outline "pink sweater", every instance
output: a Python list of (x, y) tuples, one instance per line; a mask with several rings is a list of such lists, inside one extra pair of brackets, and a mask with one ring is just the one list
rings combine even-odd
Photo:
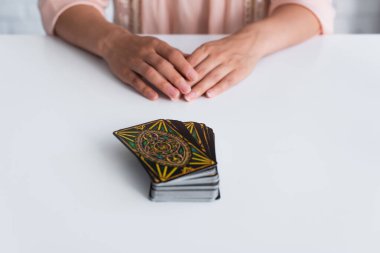
[[(333, 32), (333, 21), (335, 13), (331, 0), (114, 0), (115, 10), (114, 21), (119, 24), (136, 33), (162, 34), (173, 33), (187, 33), (191, 34), (202, 33), (230, 33), (235, 31), (250, 22), (260, 19), (271, 12), (279, 6), (286, 4), (295, 4), (303, 6), (312, 12), (318, 19), (321, 25), (321, 33), (326, 34)], [(44, 28), (48, 34), (53, 34), (55, 24), (60, 14), (70, 7), (77, 5), (88, 5), (95, 8), (104, 15), (104, 11), (110, 0), (39, 0), (39, 7), (41, 12)]]

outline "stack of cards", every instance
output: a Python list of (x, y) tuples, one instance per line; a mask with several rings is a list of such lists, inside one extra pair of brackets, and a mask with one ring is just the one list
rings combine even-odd
[(115, 131), (114, 134), (139, 160), (142, 165), (151, 178), (150, 199), (154, 201), (212, 201), (220, 198), (219, 185), (219, 179), (215, 151), (215, 137), (212, 129), (202, 123), (192, 122), (184, 122), (173, 120), (165, 120), (161, 119), (139, 125)]

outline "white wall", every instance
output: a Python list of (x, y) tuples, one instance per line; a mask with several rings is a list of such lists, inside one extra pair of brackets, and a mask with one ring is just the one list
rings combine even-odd
[[(335, 26), (336, 33), (380, 33), (380, 0), (335, 0), (335, 4), (337, 11), (337, 16)], [(37, 6), (37, 0), (0, 0), (0, 34), (9, 33), (37, 33), (42, 34), (43, 30), (41, 25), (40, 18)], [(112, 16), (112, 8), (108, 8), (107, 13), (108, 17)], [(309, 0), (312, 1), (319, 1), (317, 0)]]
[(341, 33), (380, 33), (380, 0), (335, 0), (335, 5), (337, 12), (335, 23), (335, 28), (336, 32)]
[[(28, 34), (43, 34), (44, 32), (42, 26), (39, 12), (38, 7), (38, 0), (0, 0), (0, 34), (5, 34), (9, 33), (14, 34), (21, 34), (25, 33)], [(106, 14), (109, 19), (112, 20), (112, 13), (113, 9), (111, 5), (107, 10)]]
[(43, 33), (41, 25), (40, 18), (37, 6), (37, 0), (0, 0), (0, 34), (3, 33)]

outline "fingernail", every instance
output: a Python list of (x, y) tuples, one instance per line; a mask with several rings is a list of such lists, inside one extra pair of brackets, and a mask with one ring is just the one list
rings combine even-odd
[(149, 98), (152, 100), (157, 100), (159, 96), (158, 95), (158, 94), (152, 91), (148, 93)]
[(182, 88), (182, 90), (181, 88), (183, 94), (187, 94), (191, 92), (191, 88), (185, 81), (182, 85), (181, 83)]
[(194, 70), (192, 70), (187, 74), (187, 78), (192, 81), (196, 81), (198, 77), (198, 73)]
[(171, 89), (170, 95), (170, 99), (174, 101), (178, 100), (180, 95), (179, 91), (175, 89), (173, 89), (172, 91)]
[(189, 86), (185, 86), (183, 90), (182, 89), (183, 94), (187, 94), (191, 92), (191, 88)]
[(190, 101), (194, 99), (195, 97), (196, 99), (196, 93), (194, 92), (190, 92), (190, 93), (185, 95), (184, 98), (188, 101)]
[(210, 98), (214, 97), (215, 95), (216, 94), (212, 91), (207, 91), (206, 94), (207, 97)]
[(182, 94), (187, 94), (191, 91), (191, 87), (189, 85), (185, 80), (186, 79), (181, 79), (178, 85), (180, 87), (178, 87), (180, 90)]

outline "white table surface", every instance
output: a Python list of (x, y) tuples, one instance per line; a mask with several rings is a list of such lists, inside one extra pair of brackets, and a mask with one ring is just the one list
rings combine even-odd
[[(102, 61), (59, 40), (41, 36), (0, 36), (0, 252), (8, 253), (21, 252), (51, 253), (84, 252), (179, 252), (183, 253), (206, 252), (289, 252), (293, 253), (330, 252), (380, 252), (380, 35), (336, 35), (322, 38), (315, 38), (303, 44), (270, 56), (260, 62), (252, 75), (228, 92), (213, 99), (203, 98), (190, 103), (182, 101), (174, 102), (164, 99), (154, 102), (146, 100), (112, 76)], [(161, 118), (203, 122), (214, 129), (221, 181), (221, 200), (211, 203), (155, 203), (148, 200), (149, 179), (135, 158), (111, 135), (114, 130)], [(164, 40), (188, 52), (214, 36), (163, 36)]]

